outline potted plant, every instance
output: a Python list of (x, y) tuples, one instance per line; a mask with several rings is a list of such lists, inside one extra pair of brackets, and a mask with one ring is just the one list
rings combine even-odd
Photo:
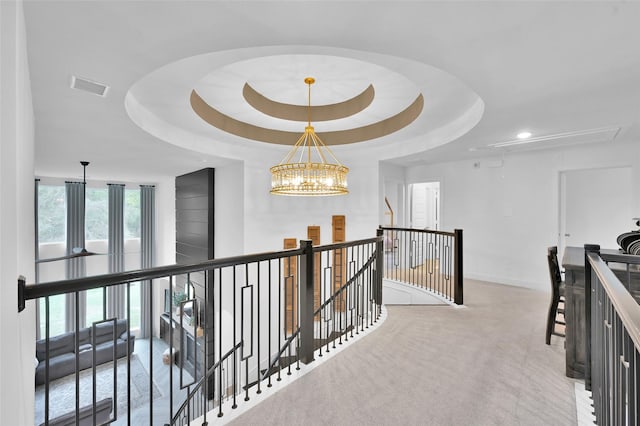
[(177, 315), (181, 315), (181, 303), (187, 300), (187, 294), (181, 291), (177, 291), (173, 293), (173, 303), (176, 309), (176, 313)]

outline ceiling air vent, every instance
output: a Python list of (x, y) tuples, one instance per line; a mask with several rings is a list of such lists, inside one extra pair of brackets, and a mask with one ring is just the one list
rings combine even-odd
[(613, 141), (621, 130), (621, 127), (612, 127), (600, 128), (567, 132), (547, 135), (525, 139), (520, 139), (496, 143), (488, 145), (489, 148), (503, 148), (509, 150), (552, 148), (581, 144)]
[(72, 76), (71, 83), (71, 88), (72, 88), (88, 92), (102, 97), (106, 96), (108, 86), (104, 84), (93, 81), (80, 77)]

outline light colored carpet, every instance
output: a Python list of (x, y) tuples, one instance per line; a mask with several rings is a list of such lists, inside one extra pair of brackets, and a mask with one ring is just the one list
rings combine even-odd
[(551, 347), (544, 344), (545, 321), (549, 298), (546, 293), (520, 288), (465, 280), (465, 308), (442, 306), (388, 306), (388, 319), (377, 330), (237, 419), (233, 424), (244, 425), (547, 425), (577, 425), (574, 387), (574, 381), (565, 376), (563, 339), (553, 336)]
[[(49, 420), (75, 410), (76, 393), (75, 388), (75, 374), (55, 380), (50, 383), (50, 403)], [(149, 399), (149, 376), (136, 354), (131, 355), (131, 410), (148, 403)], [(96, 401), (106, 398), (113, 397), (113, 361), (96, 367)], [(117, 385), (118, 417), (126, 416), (127, 392), (127, 363), (126, 358), (120, 358), (117, 362)], [(92, 369), (80, 370), (80, 407), (93, 404), (93, 386)], [(35, 402), (35, 424), (38, 425), (44, 422), (45, 394), (44, 385), (36, 387)], [(154, 383), (154, 400), (162, 395)]]

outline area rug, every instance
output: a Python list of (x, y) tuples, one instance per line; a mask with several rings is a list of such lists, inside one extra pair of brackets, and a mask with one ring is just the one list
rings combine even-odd
[[(75, 410), (76, 404), (75, 373), (50, 382), (49, 393), (49, 420)], [(136, 354), (132, 354), (130, 359), (131, 365), (131, 409), (147, 404), (149, 400), (149, 375)], [(106, 398), (114, 398), (113, 373), (113, 361), (96, 367), (96, 401)], [(117, 361), (117, 391), (118, 417), (126, 415), (127, 399), (127, 358), (122, 358)], [(92, 369), (87, 369), (79, 372), (80, 380), (80, 407), (93, 404), (93, 384)], [(44, 422), (45, 398), (45, 385), (36, 386), (35, 399), (35, 425), (39, 425)], [(154, 382), (153, 387), (153, 400), (162, 396), (162, 395)]]

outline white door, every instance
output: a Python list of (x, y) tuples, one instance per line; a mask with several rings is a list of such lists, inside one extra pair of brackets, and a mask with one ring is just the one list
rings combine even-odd
[(429, 182), (425, 183), (416, 183), (409, 185), (410, 201), (410, 227), (418, 229), (426, 229), (435, 230), (439, 229), (440, 217), (439, 211), (440, 207), (439, 199), (440, 191), (440, 186), (439, 182)]
[(631, 207), (631, 182), (632, 176), (630, 167), (620, 167), (569, 171), (561, 172), (560, 177), (560, 217), (559, 254), (563, 254), (565, 246), (577, 246), (581, 247), (585, 244), (599, 244), (601, 248), (618, 248), (616, 239), (619, 234), (635, 229)]

